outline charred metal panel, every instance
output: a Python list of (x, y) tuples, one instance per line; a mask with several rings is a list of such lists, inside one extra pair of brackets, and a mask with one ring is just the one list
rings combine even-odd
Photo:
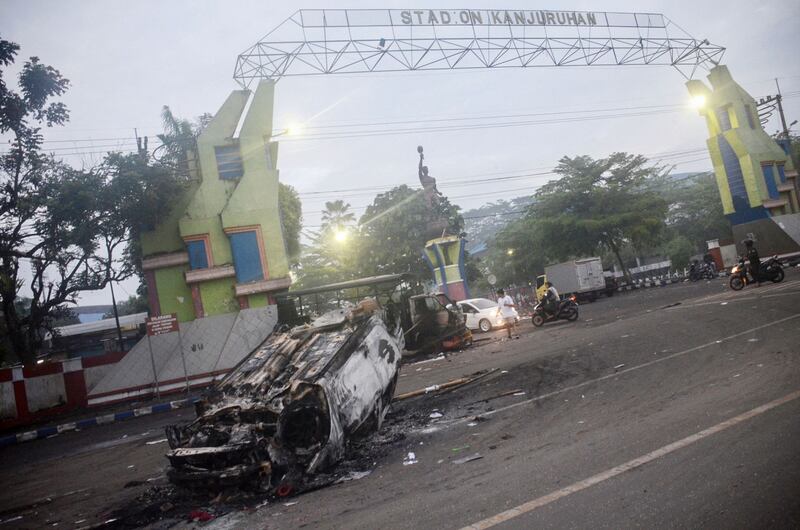
[(198, 409), (198, 418), (185, 427), (169, 426), (167, 432), (171, 451), (166, 455), (172, 465), (168, 475), (173, 482), (193, 487), (214, 489), (233, 485), (284, 494), (301, 489), (309, 476), (334, 464), (342, 458), (347, 439), (371, 433), (380, 426), (394, 392), (404, 343), (399, 318), (389, 318), (386, 311), (370, 299), (353, 309), (338, 309), (325, 314), (311, 324), (271, 335), (262, 346), (245, 359), (222, 381)]

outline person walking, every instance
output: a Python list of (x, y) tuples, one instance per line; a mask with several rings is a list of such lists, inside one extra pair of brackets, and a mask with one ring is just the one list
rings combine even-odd
[(508, 333), (508, 338), (520, 338), (517, 332), (515, 306), (513, 299), (508, 294), (507, 296), (502, 288), (497, 291), (498, 299), (498, 312), (503, 319)]

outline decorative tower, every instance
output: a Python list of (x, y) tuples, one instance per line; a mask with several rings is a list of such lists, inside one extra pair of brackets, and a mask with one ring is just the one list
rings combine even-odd
[[(254, 95), (248, 90), (234, 90), (197, 140), (199, 167), (194, 168), (192, 185), (176, 200), (168, 219), (142, 235), (143, 263), (152, 315), (176, 313), (181, 322), (273, 304), (272, 294), (290, 287), (288, 263), (279, 213), (277, 155), (279, 145), (271, 140), (274, 91), (274, 81), (260, 81)], [(249, 97), (253, 97), (248, 110), (243, 116)]]
[(687, 88), (697, 104), (700, 114), (705, 117), (709, 133), (707, 144), (713, 164), (724, 212), (731, 223), (737, 246), (746, 238), (754, 238), (761, 254), (786, 253), (800, 251), (800, 206), (798, 199), (797, 172), (786, 153), (777, 142), (766, 133), (760, 123), (755, 100), (733, 80), (726, 66), (717, 65), (709, 73), (710, 90), (700, 79), (687, 81)]
[[(441, 235), (427, 242), (423, 251), (423, 256), (432, 271), (435, 283), (439, 291), (455, 302), (469, 298), (469, 290), (467, 285), (465, 267), (465, 240), (459, 236), (446, 236), (445, 232), (447, 225), (446, 219), (440, 218), (431, 223), (428, 229), (431, 235)], [(436, 180), (429, 175), (428, 167), (423, 165), (424, 155), (422, 146), (418, 146), (417, 150), (420, 156), (419, 165), (419, 176), (426, 202), (429, 208), (433, 208), (441, 196), (436, 187)]]

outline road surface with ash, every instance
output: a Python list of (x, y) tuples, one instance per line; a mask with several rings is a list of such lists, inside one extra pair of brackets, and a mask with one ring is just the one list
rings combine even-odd
[(1, 450), (3, 488), (0, 498), (0, 528), (31, 528), (79, 526), (134, 512), (137, 506), (164, 506), (163, 512), (143, 514), (141, 521), (163, 518), (162, 527), (181, 520), (192, 505), (219, 516), (206, 526), (217, 528), (478, 528), (651, 527), (787, 527), (800, 525), (800, 421), (800, 273), (790, 270), (784, 282), (732, 293), (723, 279), (639, 291), (581, 306), (577, 323), (556, 323), (535, 330), (528, 320), (520, 323), (521, 339), (500, 341), (503, 331), (477, 336), (491, 339), (446, 358), (404, 365), (397, 394), (479, 373), (487, 374), (473, 383), (441, 394), (428, 394), (396, 403), (378, 435), (352, 446), (336, 478), (358, 478), (281, 501), (259, 502), (242, 511), (197, 498), (180, 503), (159, 499), (166, 462), (162, 427), (168, 423), (192, 418), (189, 410), (138, 419)]

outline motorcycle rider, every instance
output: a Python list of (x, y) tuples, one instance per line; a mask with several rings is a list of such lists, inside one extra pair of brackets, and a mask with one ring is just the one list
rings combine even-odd
[(545, 284), (547, 289), (543, 298), (543, 309), (547, 318), (557, 314), (560, 297), (558, 291), (551, 282), (547, 281)]
[(746, 239), (744, 242), (746, 249), (746, 257), (749, 262), (749, 267), (751, 275), (754, 281), (756, 281), (758, 286), (761, 286), (760, 264), (760, 260), (758, 252), (754, 246), (754, 242), (750, 239)]

